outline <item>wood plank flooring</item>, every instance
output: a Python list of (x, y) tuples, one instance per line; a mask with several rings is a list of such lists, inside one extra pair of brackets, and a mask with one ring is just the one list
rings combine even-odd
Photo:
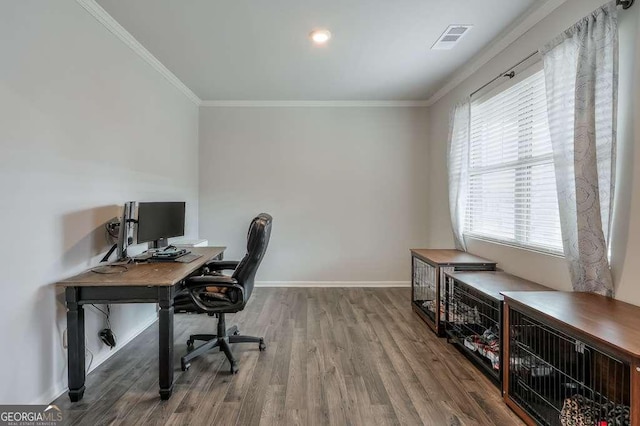
[(267, 351), (259, 352), (256, 344), (231, 345), (240, 366), (239, 374), (232, 376), (224, 354), (216, 350), (193, 361), (189, 372), (180, 371), (179, 358), (186, 350), (186, 341), (190, 333), (215, 333), (215, 319), (204, 315), (175, 315), (176, 374), (174, 392), (170, 401), (161, 401), (158, 394), (157, 349), (157, 324), (148, 329), (87, 377), (87, 389), (82, 402), (71, 404), (66, 394), (54, 401), (64, 412), (67, 424), (90, 425), (124, 424), (159, 425), (419, 425), (522, 425), (519, 419), (503, 404), (500, 392), (453, 347), (435, 336), (410, 308), (410, 289), (257, 288), (244, 312), (227, 316), (227, 326), (237, 324), (244, 335), (265, 336)]

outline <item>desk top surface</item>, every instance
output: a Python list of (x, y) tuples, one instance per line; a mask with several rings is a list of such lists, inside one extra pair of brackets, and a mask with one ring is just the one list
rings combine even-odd
[(448, 272), (446, 274), (467, 285), (496, 300), (503, 300), (503, 296), (500, 292), (513, 291), (554, 291), (554, 290), (540, 284), (500, 271), (478, 271), (476, 272)]
[(89, 270), (75, 276), (60, 281), (55, 285), (68, 287), (136, 286), (173, 286), (224, 251), (227, 247), (195, 247), (187, 249), (196, 254), (203, 255), (189, 263), (171, 262), (164, 262), (142, 263), (138, 264), (132, 263), (126, 265), (127, 269), (121, 273), (101, 274)]
[(496, 262), (455, 249), (412, 249), (411, 252), (422, 259), (439, 265), (460, 264), (491, 264), (495, 266)]
[(640, 307), (592, 293), (556, 291), (558, 292), (504, 292), (506, 302), (515, 301), (540, 313), (547, 318), (558, 321), (567, 325), (574, 329), (590, 336), (596, 340), (613, 346), (634, 357), (640, 358)]

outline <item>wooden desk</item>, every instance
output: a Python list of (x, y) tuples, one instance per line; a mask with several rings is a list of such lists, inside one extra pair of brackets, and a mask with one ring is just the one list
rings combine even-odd
[(85, 353), (84, 304), (131, 303), (158, 303), (160, 307), (159, 314), (159, 379), (160, 395), (162, 399), (167, 399), (171, 396), (173, 387), (173, 301), (182, 280), (214, 258), (222, 258), (225, 247), (190, 248), (190, 252), (203, 255), (190, 263), (168, 262), (159, 262), (127, 265), (127, 270), (121, 273), (103, 274), (87, 271), (73, 277), (57, 282), (58, 286), (65, 287), (67, 311), (68, 363), (69, 397), (74, 402), (81, 400), (85, 389)]

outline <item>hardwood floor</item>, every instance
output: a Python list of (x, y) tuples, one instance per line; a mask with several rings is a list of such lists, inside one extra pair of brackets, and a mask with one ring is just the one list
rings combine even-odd
[(223, 353), (216, 350), (193, 361), (190, 371), (180, 372), (179, 358), (186, 350), (188, 334), (215, 332), (215, 319), (204, 315), (176, 315), (175, 331), (176, 351), (176, 378), (173, 396), (169, 401), (161, 401), (158, 394), (157, 361), (157, 324), (147, 330), (87, 377), (87, 389), (82, 402), (71, 404), (65, 394), (54, 402), (63, 410), (68, 424), (94, 425), (103, 424), (248, 425), (521, 425), (519, 419), (503, 404), (499, 391), (453, 347), (435, 336), (410, 308), (410, 289), (392, 289), (260, 288), (255, 290), (244, 312), (227, 316), (227, 326), (237, 324), (244, 335), (266, 336), (267, 351), (259, 352), (256, 344), (231, 345), (240, 366), (239, 374), (231, 377), (228, 363)]

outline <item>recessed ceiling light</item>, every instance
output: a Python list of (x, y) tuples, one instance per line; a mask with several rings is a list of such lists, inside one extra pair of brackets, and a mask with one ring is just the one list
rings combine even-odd
[(322, 45), (327, 43), (331, 37), (331, 33), (328, 30), (324, 29), (317, 29), (319, 30), (315, 30), (310, 33), (310, 37), (315, 44)]

